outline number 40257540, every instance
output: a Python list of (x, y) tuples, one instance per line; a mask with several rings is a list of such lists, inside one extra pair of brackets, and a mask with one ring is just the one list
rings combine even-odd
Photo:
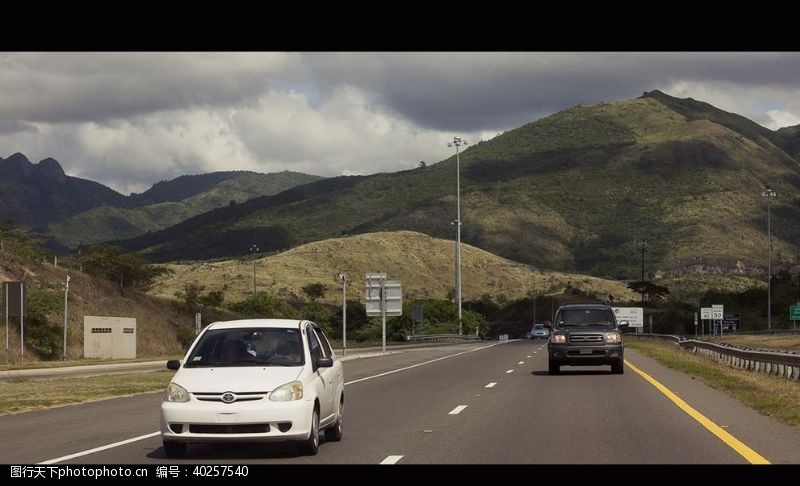
[(228, 477), (239, 476), (244, 477), (248, 476), (249, 471), (248, 466), (195, 466), (192, 473), (194, 476), (211, 477)]

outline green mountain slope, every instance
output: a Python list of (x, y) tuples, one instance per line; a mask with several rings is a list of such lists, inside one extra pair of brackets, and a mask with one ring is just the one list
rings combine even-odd
[(50, 157), (34, 165), (22, 153), (15, 153), (6, 159), (0, 158), (0, 220), (10, 219), (29, 227), (41, 228), (52, 222), (85, 211), (100, 204), (121, 204), (126, 197), (96, 182), (66, 175), (58, 162)]
[[(753, 271), (766, 261), (766, 206), (759, 193), (769, 185), (780, 195), (773, 203), (773, 260), (787, 262), (795, 258), (800, 234), (800, 165), (784, 150), (786, 133), (772, 132), (749, 121), (704, 104), (705, 111), (658, 92), (637, 99), (571, 108), (469, 147), (461, 156), (463, 241), (510, 259), (543, 267), (617, 277), (638, 277), (641, 257), (636, 242), (647, 239), (646, 265), (648, 271), (680, 271), (701, 257), (723, 270)], [(411, 230), (450, 240), (455, 237), (455, 156), (432, 166), (397, 173), (325, 180), (275, 196), (256, 199), (236, 208), (223, 208), (186, 221), (181, 225), (125, 242), (126, 247), (147, 252), (158, 260), (216, 257), (246, 253), (251, 243), (273, 250), (336, 236), (379, 231)]]
[[(267, 174), (240, 171), (206, 174), (202, 176), (183, 176), (171, 181), (158, 183), (145, 193), (130, 196), (138, 201), (168, 199), (169, 195), (163, 188), (174, 188), (177, 194), (194, 194), (190, 197), (176, 201), (167, 201), (131, 208), (103, 205), (51, 225), (48, 230), (57, 240), (71, 247), (124, 238), (131, 238), (150, 231), (156, 231), (179, 223), (191, 217), (235, 202), (239, 203), (258, 196), (274, 194), (295, 186), (318, 180), (318, 176), (286, 171)], [(190, 189), (179, 191), (181, 179), (189, 185)], [(208, 181), (218, 181), (209, 187)]]

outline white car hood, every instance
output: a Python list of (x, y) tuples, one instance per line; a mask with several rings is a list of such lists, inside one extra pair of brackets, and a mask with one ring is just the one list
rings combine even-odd
[(173, 378), (173, 382), (181, 386), (191, 393), (221, 393), (229, 391), (234, 393), (257, 392), (266, 392), (297, 379), (303, 369), (301, 366), (295, 367), (269, 366), (250, 366), (248, 367), (213, 367), (181, 368)]

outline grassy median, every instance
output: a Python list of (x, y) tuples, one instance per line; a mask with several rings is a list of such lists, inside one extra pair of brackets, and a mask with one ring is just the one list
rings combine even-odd
[(174, 371), (165, 370), (154, 372), (102, 376), (96, 377), (27, 381), (12, 381), (0, 383), (0, 415), (29, 411), (98, 400), (164, 390), (174, 374)]
[(699, 356), (682, 350), (671, 344), (632, 339), (628, 339), (625, 345), (655, 359), (670, 368), (683, 372), (701, 380), (714, 388), (725, 391), (762, 413), (793, 425), (800, 425), (800, 381), (736, 369), (709, 358)]

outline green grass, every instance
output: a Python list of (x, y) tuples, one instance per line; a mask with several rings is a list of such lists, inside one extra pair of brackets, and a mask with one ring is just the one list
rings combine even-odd
[(169, 371), (158, 371), (156, 372), (81, 378), (74, 378), (34, 381), (14, 381), (0, 383), (0, 415), (16, 413), (118, 397), (153, 392), (165, 389), (175, 372)]
[(627, 346), (655, 359), (666, 366), (699, 379), (714, 388), (725, 391), (761, 413), (793, 425), (800, 425), (800, 381), (735, 369), (716, 361), (681, 350), (670, 344), (631, 339), (625, 342)]
[(21, 365), (17, 363), (9, 364), (0, 364), (0, 371), (27, 369), (56, 368), (61, 367), (68, 367), (107, 364), (129, 363), (155, 361), (175, 359), (179, 359), (179, 356), (173, 355), (162, 355), (160, 356), (151, 356), (132, 359), (93, 359), (87, 358), (75, 360), (61, 361), (29, 361)]

